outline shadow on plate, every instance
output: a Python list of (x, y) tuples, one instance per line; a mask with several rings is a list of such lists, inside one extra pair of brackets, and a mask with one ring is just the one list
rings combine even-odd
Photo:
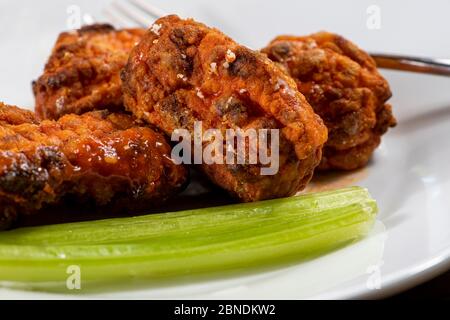
[(406, 134), (417, 131), (418, 129), (425, 128), (432, 126), (434, 126), (439, 122), (444, 120), (448, 120), (450, 117), (450, 106), (445, 106), (432, 111), (425, 111), (425, 112), (408, 119), (404, 120), (400, 122), (397, 128), (393, 131), (400, 134)]
[(191, 170), (191, 181), (188, 187), (184, 191), (172, 198), (164, 204), (147, 209), (143, 211), (131, 212), (110, 212), (107, 210), (96, 210), (91, 207), (82, 206), (73, 201), (69, 200), (62, 206), (49, 207), (33, 215), (23, 216), (14, 224), (14, 228), (56, 224), (114, 218), (126, 217), (156, 213), (172, 212), (177, 211), (203, 208), (223, 205), (235, 203), (236, 201), (224, 191), (214, 185), (205, 178), (202, 174), (195, 170)]
[[(49, 207), (34, 215), (22, 216), (14, 225), (15, 228), (56, 224), (114, 218), (126, 217), (156, 213), (160, 213), (203, 208), (231, 204), (237, 202), (229, 194), (213, 184), (204, 176), (196, 170), (191, 170), (191, 181), (188, 187), (184, 191), (168, 201), (164, 204), (138, 212), (110, 212), (107, 210), (96, 210), (92, 208), (88, 208), (78, 205), (73, 201), (67, 201), (64, 206)], [(367, 177), (368, 173), (366, 168), (349, 172), (317, 172), (314, 177), (305, 190), (298, 194), (326, 191), (351, 186)]]

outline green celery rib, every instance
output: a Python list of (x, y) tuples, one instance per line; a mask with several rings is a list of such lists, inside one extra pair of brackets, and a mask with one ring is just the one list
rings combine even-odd
[(137, 217), (21, 229), (0, 233), (0, 280), (27, 284), (56, 283), (63, 288), (67, 277), (66, 268), (70, 265), (80, 265), (83, 283), (113, 283), (120, 280), (135, 279), (147, 279), (152, 280), (194, 274), (198, 274), (273, 264), (292, 259), (306, 259), (323, 253), (366, 235), (373, 223), (377, 212), (376, 203), (365, 189), (354, 187), (335, 191), (260, 202)]
[(320, 216), (321, 212), (327, 209), (339, 208), (345, 204), (358, 203), (367, 200), (370, 196), (366, 190), (358, 187), (352, 187), (334, 191), (259, 202), (177, 212), (127, 218), (120, 218), (50, 226), (19, 229), (7, 232), (0, 232), (0, 243), (23, 244), (31, 243), (38, 245), (110, 243), (126, 242), (131, 240), (155, 238), (172, 233), (187, 232), (193, 229), (199, 230), (198, 226), (213, 227), (245, 224), (262, 219), (280, 219), (294, 213), (296, 219), (309, 219)]

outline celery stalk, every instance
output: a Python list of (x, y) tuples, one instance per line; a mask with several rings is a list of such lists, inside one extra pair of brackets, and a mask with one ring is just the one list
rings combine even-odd
[(274, 265), (282, 262), (303, 260), (316, 256), (360, 238), (368, 233), (374, 221), (377, 210), (376, 203), (364, 188), (353, 187), (334, 191), (252, 203), (152, 215), (21, 229), (0, 233), (0, 281), (25, 284), (43, 289), (51, 285), (64, 290), (67, 277), (66, 268), (70, 265), (77, 265), (81, 268), (83, 288), (100, 284), (110, 284), (131, 279), (155, 281), (174, 277)]

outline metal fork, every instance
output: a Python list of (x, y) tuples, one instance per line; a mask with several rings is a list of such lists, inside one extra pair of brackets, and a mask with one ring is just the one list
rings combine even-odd
[[(152, 21), (166, 15), (164, 11), (152, 5), (145, 0), (127, 0), (124, 2), (114, 1), (109, 7), (105, 8), (104, 12), (111, 22), (117, 25), (125, 27), (133, 23), (145, 28), (149, 26)], [(450, 76), (450, 59), (426, 58), (400, 55), (377, 53), (370, 53), (380, 68), (437, 75), (446, 76)]]

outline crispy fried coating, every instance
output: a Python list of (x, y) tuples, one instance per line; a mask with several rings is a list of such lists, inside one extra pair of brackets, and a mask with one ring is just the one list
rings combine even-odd
[(141, 29), (135, 29), (115, 30), (112, 26), (105, 24), (97, 24), (84, 27), (79, 30), (62, 33), (57, 40), (43, 73), (37, 81), (33, 82), (33, 89), (35, 96), (35, 108), (38, 115), (42, 119), (56, 119), (65, 114), (73, 113), (80, 114), (89, 111), (106, 109), (113, 110), (123, 109), (121, 86), (119, 73), (126, 63), (131, 49), (140, 39), (145, 31)]
[(34, 124), (38, 124), (39, 121), (34, 113), (28, 110), (22, 109), (15, 106), (8, 106), (0, 102), (0, 125), (18, 125), (26, 123)]
[(395, 126), (396, 121), (392, 114), (391, 106), (384, 103), (392, 96), (388, 83), (378, 72), (374, 61), (369, 55), (347, 40), (340, 36), (326, 32), (322, 32), (303, 37), (287, 36), (276, 37), (263, 51), (272, 60), (279, 63), (296, 81), (300, 92), (304, 94), (316, 113), (321, 116), (329, 131), (329, 137), (324, 149), (320, 169), (337, 169), (350, 170), (365, 166), (369, 160), (373, 152), (380, 142), (380, 137), (391, 127)]
[(280, 134), (279, 169), (277, 175), (261, 175), (261, 163), (229, 164), (202, 164), (201, 168), (212, 181), (243, 201), (253, 201), (292, 195), (303, 188), (310, 179), (321, 158), (321, 151), (327, 137), (326, 127), (297, 89), (295, 82), (265, 56), (238, 44), (217, 30), (191, 20), (183, 20), (176, 16), (168, 16), (158, 20), (150, 29), (139, 44), (133, 49), (128, 63), (122, 74), (125, 107), (136, 116), (156, 126), (169, 135), (175, 130), (182, 128), (192, 132), (195, 121), (202, 121), (203, 132), (209, 128), (219, 129), (222, 133), (227, 129), (278, 129)]
[(67, 197), (71, 197), (81, 203), (91, 203), (113, 210), (150, 208), (164, 200), (177, 191), (185, 184), (187, 173), (183, 166), (175, 165), (170, 158), (171, 149), (162, 135), (149, 128), (138, 126), (130, 115), (98, 111), (77, 115), (66, 115), (57, 121), (45, 120), (39, 123), (33, 113), (9, 106), (0, 103), (0, 225), (13, 220), (19, 215), (33, 213), (48, 205), (60, 204)]

